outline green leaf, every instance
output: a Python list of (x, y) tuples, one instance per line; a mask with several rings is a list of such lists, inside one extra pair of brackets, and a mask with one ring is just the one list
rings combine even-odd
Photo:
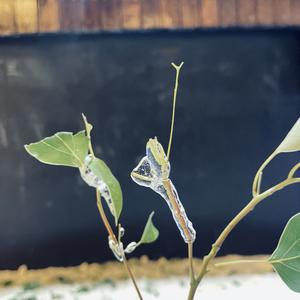
[[(90, 175), (85, 175), (85, 170), (81, 168), (81, 175), (88, 185), (98, 188), (99, 191), (109, 207), (112, 214), (115, 218), (116, 226), (122, 210), (123, 201), (122, 196), (122, 191), (120, 185), (118, 181), (112, 173), (111, 171), (104, 161), (94, 157), (89, 156), (86, 167), (90, 169), (92, 173), (92, 177), (86, 177)], [(95, 181), (95, 176), (98, 181), (99, 182)]]
[(268, 261), (273, 265), (273, 267), (282, 279), (290, 289), (296, 292), (300, 293), (300, 213), (292, 217), (288, 222), (282, 234), (277, 247)]
[(300, 149), (300, 118), (299, 118), (289, 132), (282, 142), (275, 151), (276, 153), (289, 152), (299, 151)]
[(155, 241), (158, 237), (159, 236), (159, 232), (157, 228), (154, 225), (152, 221), (152, 218), (154, 214), (154, 212), (152, 212), (149, 216), (146, 224), (141, 238), (139, 242), (138, 241), (138, 245), (147, 243), (151, 243)]
[(84, 165), (84, 160), (88, 153), (88, 145), (89, 141), (84, 131), (80, 131), (74, 135), (72, 132), (59, 132), (53, 135), (54, 136), (47, 137), (42, 140), (25, 146), (27, 152), (38, 160), (44, 163), (52, 165), (59, 165), (73, 167), (80, 167)]

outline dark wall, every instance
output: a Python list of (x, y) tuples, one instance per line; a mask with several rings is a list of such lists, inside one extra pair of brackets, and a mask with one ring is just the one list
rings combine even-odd
[[(184, 61), (179, 90), (174, 142), (171, 156), (172, 170), (171, 175), (187, 212), (197, 231), (195, 255), (203, 255), (225, 224), (250, 200), (252, 179), (258, 167), (283, 138), (300, 114), (300, 32), (286, 29), (275, 31), (223, 31), (169, 32), (118, 34), (100, 34), (80, 36), (41, 36), (18, 38), (3, 38), (0, 42), (0, 268), (13, 268), (24, 263), (32, 267), (78, 264), (83, 261), (101, 261), (113, 258), (107, 246), (107, 237), (96, 208), (93, 189), (83, 183), (76, 169), (42, 165), (24, 152), (23, 145), (60, 131), (77, 131), (83, 128), (80, 113), (84, 112), (94, 125), (93, 138), (97, 155), (107, 162), (121, 183), (124, 195), (124, 208), (121, 221), (126, 228), (125, 241), (138, 240), (147, 217), (152, 210), (156, 211), (154, 221), (160, 229), (160, 238), (155, 244), (143, 246), (136, 255), (146, 254), (153, 258), (163, 256), (185, 256), (186, 247), (182, 240), (165, 202), (150, 190), (138, 186), (130, 180), (129, 173), (144, 154), (147, 138), (155, 136), (166, 146), (168, 139), (174, 72), (169, 63)], [(267, 253), (272, 251), (288, 218), (300, 210), (300, 188), (295, 186), (280, 192), (262, 204), (242, 222), (224, 245), (221, 253)], [(299, 152), (279, 156), (265, 172), (263, 187), (271, 185), (284, 178), (289, 170), (299, 159)]]

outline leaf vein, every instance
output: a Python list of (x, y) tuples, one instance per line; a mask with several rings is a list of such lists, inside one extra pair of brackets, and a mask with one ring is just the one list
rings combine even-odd
[(299, 238), (295, 241), (294, 242), (287, 250), (282, 256), (284, 257), (285, 256), (300, 242), (300, 238)]
[(300, 269), (294, 267), (287, 264), (283, 262), (279, 262), (279, 263), (288, 268), (292, 270), (300, 273)]
[(78, 161), (80, 164), (81, 166), (83, 163), (77, 155), (69, 145), (57, 134), (54, 135), (67, 147), (67, 148), (73, 155)]
[(72, 156), (71, 154), (55, 147), (46, 142), (47, 141), (42, 140), (41, 142), (47, 146), (57, 151), (67, 155)]

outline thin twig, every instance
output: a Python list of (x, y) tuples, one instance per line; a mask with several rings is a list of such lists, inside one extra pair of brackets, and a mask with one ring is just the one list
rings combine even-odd
[(108, 220), (107, 218), (102, 204), (100, 192), (96, 189), (96, 193), (97, 205), (101, 218), (107, 231), (109, 235), (114, 241), (114, 242), (118, 243), (117, 239)]
[(173, 97), (173, 102), (172, 115), (170, 131), (168, 147), (167, 152), (167, 161), (168, 159), (169, 161), (172, 142), (174, 127), (175, 118), (176, 102), (178, 86), (179, 76), (180, 70), (184, 63), (185, 62), (181, 62), (181, 63), (178, 67), (176, 64), (172, 63), (172, 65), (176, 70), (176, 74), (174, 90)]
[(123, 255), (123, 263), (127, 272), (129, 275), (132, 281), (137, 293), (140, 300), (143, 300), (142, 296), (137, 284), (134, 276), (128, 263), (127, 259), (125, 255), (125, 252)]
[(300, 163), (297, 163), (290, 171), (288, 175), (288, 178), (293, 178), (296, 172), (300, 167)]
[(267, 260), (235, 260), (233, 261), (223, 262), (215, 264), (214, 263), (214, 267), (221, 267), (229, 265), (239, 264), (250, 263), (271, 263)]
[(260, 171), (258, 177), (257, 184), (257, 188), (256, 193), (259, 194), (260, 194), (262, 181), (263, 173), (264, 172)]
[(191, 285), (194, 282), (195, 278), (193, 262), (193, 244), (194, 243), (190, 242), (188, 244), (188, 255), (189, 265), (190, 281)]
[(264, 162), (260, 167), (257, 172), (254, 178), (252, 186), (252, 193), (253, 197), (257, 196), (259, 193), (260, 184), (262, 179), (262, 173), (265, 168), (273, 159), (278, 153), (277, 154), (276, 149)]
[[(100, 193), (98, 189), (96, 189), (96, 193), (97, 205), (99, 212), (101, 218), (108, 233), (109, 237), (117, 244), (121, 243), (120, 242), (116, 237), (109, 222), (102, 205), (101, 197)], [(140, 300), (143, 300), (141, 293), (138, 287), (132, 271), (127, 261), (124, 251), (123, 252), (123, 263), (128, 274), (134, 286)], [(91, 155), (95, 158), (94, 151), (92, 146), (90, 133), (92, 128), (92, 125), (88, 123), (88, 122), (84, 114), (82, 114), (86, 130), (86, 133), (89, 140), (89, 151)]]
[[(203, 258), (203, 262), (200, 271), (198, 275), (195, 279), (195, 284), (191, 285), (188, 297), (188, 300), (193, 300), (198, 286), (201, 281), (205, 275), (208, 271), (208, 266), (210, 262), (217, 254), (223, 243), (228, 236), (231, 232), (239, 223), (245, 217), (262, 201), (276, 192), (288, 186), (296, 183), (300, 183), (300, 178), (288, 178), (283, 181), (262, 193), (253, 197), (251, 201), (239, 212), (225, 228), (220, 235), (216, 241), (212, 246), (211, 250), (208, 255)], [(269, 158), (270, 161), (273, 158)]]

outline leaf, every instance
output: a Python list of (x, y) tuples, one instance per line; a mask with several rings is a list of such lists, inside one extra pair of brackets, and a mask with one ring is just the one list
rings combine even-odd
[(289, 132), (282, 142), (275, 151), (276, 153), (289, 152), (299, 151), (300, 149), (300, 118), (299, 118)]
[(149, 216), (146, 224), (141, 238), (139, 242), (138, 241), (139, 246), (140, 244), (151, 243), (155, 241), (158, 237), (159, 236), (159, 232), (157, 228), (154, 225), (152, 221), (152, 218), (154, 214), (154, 212), (152, 212)]
[[(100, 181), (101, 186), (104, 191), (100, 191), (102, 196), (106, 201), (109, 207), (111, 212), (115, 218), (116, 226), (122, 210), (123, 201), (122, 196), (122, 191), (120, 185), (118, 181), (112, 173), (111, 171), (104, 161), (94, 157), (90, 157), (90, 161), (88, 163), (88, 167), (92, 171), (93, 175), (97, 177)], [(88, 184), (97, 188), (94, 184), (89, 182), (89, 180), (84, 178), (84, 172), (81, 172), (83, 178)], [(105, 190), (106, 186), (108, 190), (108, 196)], [(105, 185), (101, 184), (102, 181)]]
[(300, 213), (292, 217), (288, 222), (282, 234), (277, 247), (273, 253), (269, 260), (275, 270), (290, 289), (296, 292), (300, 293)]
[(84, 164), (84, 160), (88, 153), (88, 143), (89, 141), (84, 131), (80, 131), (74, 135), (72, 132), (59, 132), (53, 135), (54, 136), (47, 137), (42, 140), (25, 146), (27, 152), (38, 160), (44, 163), (52, 165), (59, 165), (73, 167), (80, 167)]

